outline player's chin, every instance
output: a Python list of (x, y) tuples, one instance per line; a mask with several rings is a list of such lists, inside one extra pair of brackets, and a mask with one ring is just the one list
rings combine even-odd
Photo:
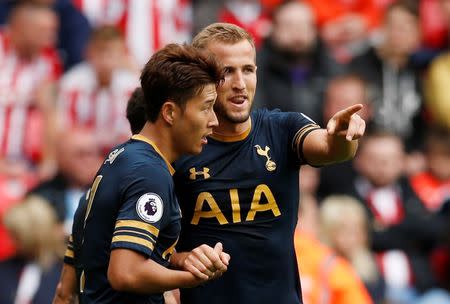
[(236, 111), (230, 111), (228, 114), (228, 116), (233, 123), (242, 123), (248, 120), (248, 119), (250, 115), (250, 110), (248, 109), (244, 109), (246, 110)]
[(204, 145), (202, 140), (202, 143), (199, 144), (192, 147), (190, 154), (196, 155), (201, 153), (203, 149), (205, 144)]

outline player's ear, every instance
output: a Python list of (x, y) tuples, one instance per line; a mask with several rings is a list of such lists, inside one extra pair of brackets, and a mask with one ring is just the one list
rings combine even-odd
[(173, 125), (174, 121), (176, 117), (176, 104), (172, 101), (167, 101), (162, 105), (161, 110), (161, 114), (163, 118), (168, 124)]

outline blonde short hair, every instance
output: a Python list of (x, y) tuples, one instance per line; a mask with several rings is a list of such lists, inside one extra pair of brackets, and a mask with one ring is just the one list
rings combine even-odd
[(197, 48), (202, 49), (206, 49), (210, 42), (220, 42), (224, 43), (231, 44), (237, 43), (243, 40), (247, 40), (251, 44), (254, 49), (255, 47), (254, 40), (252, 36), (249, 32), (242, 28), (236, 25), (229, 23), (213, 23), (203, 29), (193, 38), (192, 45)]
[(323, 200), (320, 209), (320, 220), (323, 233), (324, 242), (329, 243), (329, 239), (330, 233), (336, 229), (348, 215), (357, 216), (363, 222), (364, 228), (367, 228), (367, 215), (366, 211), (361, 202), (354, 198), (350, 196), (346, 195), (331, 195)]
[(50, 267), (56, 257), (61, 257), (64, 252), (64, 242), (63, 238), (58, 231), (58, 225), (56, 213), (46, 200), (38, 196), (34, 195), (28, 197), (22, 202), (8, 209), (4, 216), (3, 221), (6, 228), (17, 242), (21, 250), (26, 253), (33, 253), (36, 260), (41, 266), (45, 268)]

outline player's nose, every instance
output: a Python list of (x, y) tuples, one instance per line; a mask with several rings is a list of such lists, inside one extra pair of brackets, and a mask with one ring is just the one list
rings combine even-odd
[(210, 119), (209, 120), (208, 127), (211, 128), (217, 127), (219, 123), (218, 122), (217, 116), (215, 112), (216, 111), (211, 111)]
[(246, 86), (244, 79), (244, 76), (242, 72), (242, 71), (237, 70), (233, 78), (233, 84), (232, 82), (233, 89), (242, 90), (243, 90), (247, 87)]

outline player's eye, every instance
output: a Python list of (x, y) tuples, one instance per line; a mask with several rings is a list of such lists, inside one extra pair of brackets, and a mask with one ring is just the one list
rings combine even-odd
[(225, 75), (227, 75), (231, 73), (232, 71), (233, 70), (229, 67), (225, 67), (224, 70)]
[(251, 66), (248, 66), (244, 68), (244, 72), (247, 73), (254, 73), (255, 69), (255, 68)]
[(212, 110), (213, 108), (214, 103), (212, 102), (208, 102), (202, 109), (203, 111), (207, 111), (208, 112)]

